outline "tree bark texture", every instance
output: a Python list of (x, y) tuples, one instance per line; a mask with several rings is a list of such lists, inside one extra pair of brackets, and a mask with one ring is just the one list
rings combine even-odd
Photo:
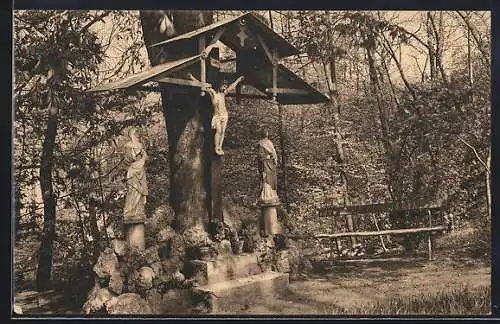
[(285, 209), (288, 213), (290, 210), (288, 196), (288, 174), (287, 170), (288, 160), (288, 154), (286, 146), (286, 137), (287, 137), (284, 125), (283, 106), (277, 103), (278, 107), (280, 128), (279, 126), (279, 134), (280, 144), (282, 152), (281, 161), (281, 167), (283, 174), (283, 190), (282, 188), (283, 201)]
[[(347, 178), (345, 172), (345, 164), (346, 162), (343, 147), (343, 139), (341, 135), (339, 118), (340, 120), (340, 103), (337, 88), (337, 79), (336, 58), (333, 54), (329, 59), (328, 63), (329, 73), (326, 75), (329, 88), (333, 117), (335, 131), (334, 144), (336, 148), (336, 155), (335, 159), (339, 166), (339, 176), (341, 180), (343, 189), (343, 196), (344, 206), (350, 205), (349, 188)], [(354, 232), (354, 222), (351, 214), (346, 214), (346, 224), (349, 231)], [(353, 235), (350, 239), (352, 248), (357, 243), (356, 239)]]
[(434, 48), (435, 48), (433, 31), (431, 23), (431, 12), (427, 12), (426, 15), (426, 25), (427, 41), (428, 53), (429, 57), (430, 77), (431, 80), (435, 80), (436, 78), (437, 73), (436, 60)]
[(53, 244), (55, 237), (56, 215), (56, 199), (53, 188), (52, 177), (52, 173), (54, 162), (53, 152), (55, 144), (55, 140), (57, 132), (57, 117), (58, 112), (55, 107), (49, 105), (49, 114), (45, 136), (42, 148), (40, 175), (40, 183), (42, 194), (42, 198), (44, 206), (44, 218), (43, 229), (40, 248), (36, 279), (36, 285), (38, 290), (46, 290), (50, 284), (52, 266)]
[[(169, 149), (170, 169), (170, 204), (176, 214), (173, 226), (180, 232), (189, 227), (206, 225), (209, 219), (211, 183), (211, 157), (213, 150), (213, 139), (210, 121), (213, 109), (208, 95), (200, 96), (200, 90), (197, 88), (175, 93), (165, 85), (160, 84), (163, 110), (166, 123)], [(150, 47), (151, 45), (212, 23), (214, 14), (210, 11), (141, 11), (140, 16), (145, 44), (147, 48), (149, 58), (152, 66), (199, 53), (197, 39), (182, 42), (181, 46), (170, 46), (167, 51), (166, 46)], [(174, 31), (168, 33), (164, 30), (165, 19), (169, 19), (173, 26)]]

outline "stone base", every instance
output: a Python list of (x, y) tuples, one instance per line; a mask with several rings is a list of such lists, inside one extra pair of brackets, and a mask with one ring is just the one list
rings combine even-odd
[(184, 272), (187, 278), (193, 278), (195, 282), (201, 285), (212, 284), (224, 281), (245, 277), (257, 274), (261, 272), (261, 269), (258, 264), (256, 254), (241, 254), (239, 255), (231, 255), (213, 260), (206, 261), (198, 260), (194, 260), (186, 262)]
[(287, 273), (267, 272), (237, 279), (225, 281), (194, 288), (195, 292), (206, 296), (206, 304), (209, 313), (221, 313), (238, 314), (241, 310), (246, 309), (252, 305), (256, 301), (261, 300), (265, 297), (271, 298), (278, 295), (282, 295), (285, 292), (289, 282), (289, 276)]
[(130, 247), (132, 248), (136, 248), (142, 250), (146, 249), (145, 248), (145, 247), (144, 224), (145, 223), (133, 223), (129, 224), (125, 224), (126, 229), (127, 233), (127, 241)]
[(275, 206), (263, 206), (262, 209), (262, 217), (263, 231), (264, 235), (271, 235), (280, 234), (281, 230), (280, 225), (277, 218), (277, 211)]

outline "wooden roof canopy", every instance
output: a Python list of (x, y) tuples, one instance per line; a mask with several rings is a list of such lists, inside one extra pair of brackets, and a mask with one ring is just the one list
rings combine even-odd
[[(264, 95), (247, 94), (241, 93), (241, 87), (238, 87), (236, 92), (228, 95), (240, 97), (275, 98), (279, 104), (309, 104), (326, 102), (330, 99), (280, 63), (278, 59), (300, 53), (296, 48), (266, 25), (253, 13), (249, 12), (239, 16), (221, 21), (152, 45), (152, 47), (161, 46), (169, 47), (174, 46), (182, 46), (183, 42), (198, 39), (199, 47), (199, 54), (157, 65), (149, 69), (117, 81), (95, 87), (87, 91), (104, 91), (122, 89), (153, 90), (159, 91), (160, 89), (144, 86), (152, 81), (179, 87), (200, 87), (202, 91), (207, 88), (208, 82), (212, 83), (214, 78), (213, 70), (220, 67), (218, 52), (213, 50), (218, 40), (236, 53), (236, 74), (245, 76), (243, 83), (253, 86)], [(196, 76), (201, 82), (194, 81), (187, 78), (188, 71)], [(219, 79), (224, 73), (216, 73)], [(209, 68), (212, 73), (206, 73)]]

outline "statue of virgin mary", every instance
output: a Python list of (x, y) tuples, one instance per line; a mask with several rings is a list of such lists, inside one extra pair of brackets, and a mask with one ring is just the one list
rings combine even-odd
[(258, 167), (261, 179), (259, 203), (264, 204), (279, 204), (279, 198), (277, 194), (277, 154), (273, 144), (269, 139), (267, 131), (265, 131), (263, 139), (259, 141), (257, 146), (258, 150)]

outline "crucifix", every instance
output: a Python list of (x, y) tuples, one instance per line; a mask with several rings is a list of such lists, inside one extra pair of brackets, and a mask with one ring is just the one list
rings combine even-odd
[[(156, 64), (150, 69), (138, 73), (132, 77), (96, 87), (88, 91), (104, 91), (118, 89), (130, 89), (144, 91), (162, 91), (168, 86), (168, 97), (164, 100), (178, 104), (186, 109), (185, 117), (192, 118), (188, 109), (199, 109), (203, 126), (203, 148), (197, 147), (198, 143), (191, 145), (196, 150), (197, 156), (203, 157), (203, 169), (192, 171), (204, 181), (202, 193), (204, 206), (200, 203), (201, 199), (194, 199), (200, 212), (195, 215), (186, 205), (181, 196), (182, 190), (194, 192), (191, 187), (198, 189), (198, 184), (178, 183), (172, 193), (171, 203), (175, 211), (184, 218), (183, 213), (197, 222), (204, 217), (198, 215), (208, 211), (208, 219), (223, 221), (222, 206), (222, 168), (223, 158), (221, 145), (217, 145), (212, 127), (212, 121), (219, 126), (222, 135), (226, 120), (225, 114), (218, 114), (219, 118), (213, 119), (215, 106), (211, 100), (215, 91), (219, 92), (222, 79), (233, 81), (244, 74), (246, 84), (263, 93), (241, 93), (241, 83), (236, 85), (235, 92), (224, 91), (227, 96), (239, 98), (256, 98), (273, 99), (274, 104), (306, 104), (330, 101), (329, 99), (311, 87), (306, 82), (278, 62), (280, 58), (299, 54), (298, 50), (277, 34), (252, 13), (246, 13), (222, 23), (220, 22), (164, 40), (150, 46), (157, 49), (154, 54), (177, 49), (185, 55), (174, 60)], [(220, 72), (221, 64), (230, 60), (220, 60), (218, 51), (220, 43), (234, 51), (236, 56), (231, 62), (236, 62), (236, 72)], [(185, 133), (184, 129), (178, 129), (172, 118), (168, 127), (180, 135)], [(173, 160), (178, 171), (190, 164)], [(199, 100), (189, 97), (197, 92), (206, 98)], [(194, 74), (198, 80), (186, 79), (188, 72)], [(150, 86), (148, 82), (157, 82), (162, 86)], [(183, 50), (188, 45), (189, 49)]]

